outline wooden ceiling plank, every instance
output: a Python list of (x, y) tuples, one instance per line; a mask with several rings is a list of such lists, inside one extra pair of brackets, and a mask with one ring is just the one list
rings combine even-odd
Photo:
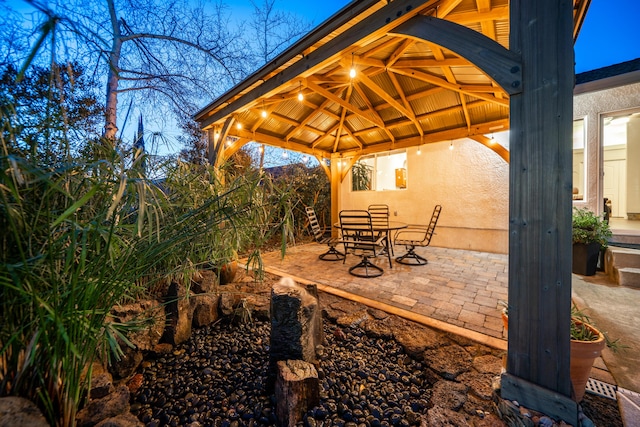
[[(430, 48), (433, 53), (435, 58), (439, 60), (444, 60), (445, 56), (443, 51), (441, 47), (433, 43), (427, 41), (426, 43)], [(454, 75), (449, 66), (441, 66), (441, 69), (444, 75), (448, 82), (453, 84), (457, 84), (457, 81)]]
[(381, 51), (388, 49), (389, 47), (399, 43), (400, 42), (398, 38), (394, 36), (390, 36), (387, 40), (377, 45), (370, 48), (361, 56), (363, 59), (368, 58), (376, 54)]
[(298, 151), (305, 154), (314, 155), (321, 155), (328, 158), (331, 154), (327, 151), (310, 147), (307, 145), (292, 141), (284, 141), (281, 139), (267, 134), (256, 132), (254, 135), (247, 130), (237, 130), (234, 135), (238, 137), (250, 139), (256, 142), (289, 150)]
[(316, 139), (311, 145), (311, 147), (315, 149), (318, 145), (319, 145), (326, 139), (330, 138), (331, 134), (338, 129), (340, 123), (336, 123), (333, 127)]

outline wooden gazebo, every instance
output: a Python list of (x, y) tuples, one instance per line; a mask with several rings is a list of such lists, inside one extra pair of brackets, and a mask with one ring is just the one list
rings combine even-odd
[[(591, 0), (354, 0), (266, 65), (198, 112), (195, 118), (209, 135), (209, 161), (215, 165), (251, 140), (316, 156), (331, 179), (333, 198), (349, 168), (338, 168), (333, 160), (328, 167), (324, 159), (349, 159), (349, 167), (363, 155), (464, 137), (485, 145), (510, 162), (509, 295), (509, 344), (507, 373), (503, 377), (502, 396), (577, 425), (577, 405), (572, 401), (569, 374), (569, 334), (571, 282), (571, 141), (573, 72), (573, 45)], [(510, 128), (510, 153), (484, 135)], [(331, 216), (337, 220), (337, 206)]]

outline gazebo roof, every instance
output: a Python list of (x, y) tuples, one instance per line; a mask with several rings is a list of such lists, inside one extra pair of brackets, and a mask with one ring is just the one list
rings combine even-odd
[[(483, 135), (509, 128), (509, 87), (499, 86), (496, 76), (476, 66), (459, 52), (473, 50), (475, 46), (462, 46), (457, 53), (416, 36), (416, 29), (429, 31), (423, 20), (419, 26), (411, 24), (419, 15), (449, 21), (480, 33), (508, 49), (509, 41), (509, 0), (354, 0), (274, 59), (197, 113), (195, 117), (203, 129), (213, 131), (212, 135), (235, 138), (237, 146), (254, 141), (327, 158), (333, 155), (354, 156), (468, 136), (489, 146), (491, 141)], [(590, 0), (574, 0), (574, 41), (584, 19)], [(446, 37), (438, 25), (438, 36), (430, 38)], [(351, 67), (356, 69), (355, 77), (350, 76)]]

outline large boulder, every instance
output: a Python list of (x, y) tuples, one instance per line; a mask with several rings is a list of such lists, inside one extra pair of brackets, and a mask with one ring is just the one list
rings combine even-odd
[(178, 282), (173, 282), (169, 285), (164, 297), (166, 308), (166, 324), (161, 342), (177, 345), (186, 341), (190, 338), (191, 334), (193, 314), (193, 307), (185, 285)]
[(27, 427), (48, 427), (49, 424), (36, 405), (29, 400), (20, 397), (11, 396), (0, 398), (0, 427), (12, 427), (16, 426)]
[(147, 299), (149, 300), (139, 300), (133, 303), (125, 305), (114, 306), (111, 311), (111, 316), (115, 322), (123, 323), (134, 322), (144, 325), (141, 329), (129, 332), (127, 335), (128, 340), (134, 345), (137, 350), (146, 351), (153, 349), (159, 342), (163, 334), (165, 326), (165, 310), (163, 305), (157, 300)]
[(198, 294), (193, 297), (194, 304), (193, 319), (192, 319), (194, 327), (203, 327), (209, 325), (218, 320), (219, 316), (218, 308), (220, 303), (220, 296), (212, 294)]
[(129, 405), (130, 393), (126, 385), (121, 385), (112, 393), (100, 399), (92, 400), (83, 408), (77, 413), (76, 420), (78, 427), (85, 427), (94, 426), (104, 420), (126, 414), (130, 412), (130, 403)]
[(301, 360), (311, 363), (316, 363), (316, 347), (322, 344), (323, 337), (321, 313), (317, 295), (317, 289), (304, 287), (297, 284), (290, 278), (283, 278), (273, 286), (271, 293), (271, 320), (270, 359), (271, 371), (275, 373), (277, 362), (283, 360)]

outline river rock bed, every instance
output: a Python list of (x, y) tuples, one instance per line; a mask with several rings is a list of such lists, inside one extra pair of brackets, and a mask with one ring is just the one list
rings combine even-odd
[[(145, 383), (132, 397), (132, 412), (148, 426), (210, 425), (215, 426), (275, 426), (275, 403), (268, 393), (266, 384), (269, 355), (269, 322), (256, 321), (251, 324), (229, 325), (222, 322), (210, 327), (199, 329), (189, 341), (170, 354), (148, 361), (142, 371)], [(409, 357), (397, 343), (379, 338), (370, 338), (359, 328), (340, 328), (325, 326), (326, 345), (322, 352), (318, 373), (321, 383), (321, 404), (307, 413), (306, 425), (367, 425), (374, 426), (395, 425), (406, 426), (419, 424), (429, 407), (429, 392), (423, 364)]]
[[(502, 352), (452, 334), (442, 333), (395, 316), (323, 293), (320, 298), (324, 316), (324, 344), (319, 353), (320, 405), (308, 411), (300, 426), (325, 427), (429, 426), (492, 427), (506, 426), (496, 414), (492, 384), (500, 372)], [(224, 318), (213, 325), (193, 330), (191, 338), (168, 353), (149, 355), (136, 375), (139, 385), (131, 392), (131, 412), (147, 426), (212, 426), (216, 427), (277, 426), (274, 396), (268, 390), (268, 376), (270, 321), (263, 315), (255, 315), (249, 323), (242, 323), (232, 317)], [(598, 426), (622, 426), (616, 402), (587, 394), (582, 404), (585, 413)], [(540, 420), (532, 420), (535, 427)]]

